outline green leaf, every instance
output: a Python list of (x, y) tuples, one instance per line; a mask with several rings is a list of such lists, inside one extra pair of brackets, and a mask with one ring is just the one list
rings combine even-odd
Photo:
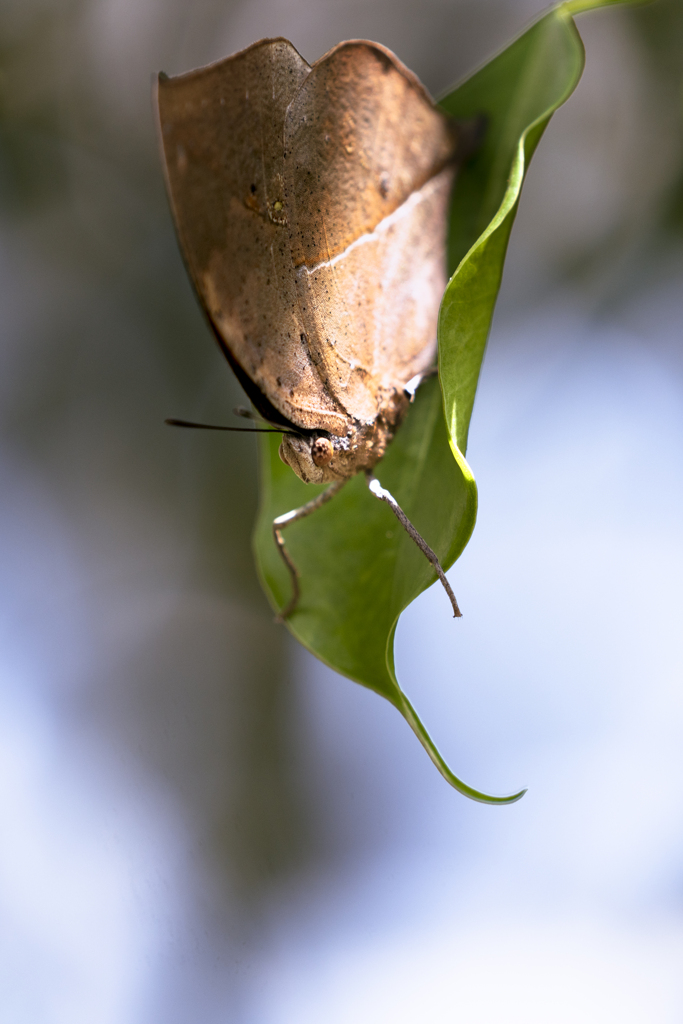
[(439, 371), (453, 452), (466, 452), (469, 426), (479, 374), (502, 276), (505, 255), (524, 180), (532, 156), (553, 113), (569, 98), (579, 81), (584, 65), (584, 47), (570, 14), (629, 0), (570, 0), (550, 10), (494, 58), (442, 99), (439, 105), (454, 118), (467, 119), (484, 115), (487, 123), (483, 146), (459, 175), (452, 203), (449, 237), (449, 268), (454, 272), (443, 297), (439, 320)]
[[(384, 696), (407, 718), (442, 774), (459, 790), (474, 799), (500, 801), (508, 798), (489, 798), (460, 782), (446, 766), (396, 680), (393, 658), (394, 633), (400, 612), (435, 579), (432, 568), (387, 507), (369, 493), (363, 474), (355, 476), (332, 501), (307, 518), (287, 528), (285, 543), (301, 575), (301, 599), (286, 624), (294, 636), (326, 664)], [(455, 462), (449, 448), (438, 383), (434, 377), (419, 389), (415, 403), (380, 466), (381, 483), (395, 495), (411, 521), (437, 552), (444, 566), (450, 566), (464, 549), (474, 526), (476, 515), (476, 486), (465, 462)], [(276, 516), (301, 505), (326, 488), (303, 484), (278, 457), (279, 440), (271, 435), (261, 435), (262, 503), (255, 535), (255, 547), (262, 583), (275, 608), (283, 608), (291, 594), (291, 581), (273, 541), (272, 522)]]
[[(439, 319), (439, 385), (434, 377), (421, 386), (409, 414), (376, 472), (383, 486), (390, 490), (447, 570), (460, 555), (474, 528), (477, 504), (476, 484), (464, 456), (477, 382), (501, 278), (506, 249), (528, 163), (553, 111), (573, 92), (583, 68), (584, 52), (570, 12), (601, 5), (587, 0), (574, 0), (549, 11), (496, 57), (441, 100), (441, 107), (458, 119), (486, 115), (488, 128), (480, 151), (459, 174), (452, 204), (449, 239), (449, 262), (454, 271), (444, 296)], [(370, 494), (363, 476), (358, 475), (331, 501), (309, 517), (286, 527), (286, 545), (300, 573), (301, 598), (286, 624), (292, 634), (324, 663), (389, 700), (406, 718), (444, 778), (465, 796), (487, 803), (509, 803), (521, 798), (525, 789), (507, 797), (490, 797), (464, 784), (447, 767), (396, 679), (393, 651), (395, 629), (401, 612), (437, 578), (429, 563), (396, 521), (389, 508)], [(309, 501), (325, 488), (304, 484), (278, 459), (279, 438), (261, 435), (261, 505), (253, 542), (262, 585), (276, 611), (286, 606), (291, 594), (290, 578), (275, 546), (272, 519)]]

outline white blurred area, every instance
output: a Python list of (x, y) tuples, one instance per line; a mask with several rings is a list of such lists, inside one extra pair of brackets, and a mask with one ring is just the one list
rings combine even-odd
[[(365, 1024), (370, 1022), (672, 1024), (683, 1016), (683, 639), (683, 397), (681, 245), (660, 223), (681, 163), (680, 96), (644, 44), (636, 16), (614, 9), (580, 18), (589, 64), (580, 88), (543, 139), (525, 190), (472, 424), (468, 457), (480, 486), (480, 514), (473, 540), (450, 574), (465, 617), (454, 624), (442, 592), (433, 587), (405, 613), (396, 638), (399, 677), (453, 769), (471, 785), (499, 793), (529, 785), (522, 802), (504, 809), (472, 804), (447, 788), (396, 711), (283, 640), (256, 588), (247, 542), (256, 494), (252, 442), (176, 435), (160, 426), (168, 414), (223, 421), (240, 396), (201, 322), (177, 255), (158, 169), (149, 103), (149, 72), (188, 70), (267, 35), (285, 34), (312, 60), (342, 38), (370, 37), (389, 45), (438, 93), (517, 32), (543, 5), (509, 2), (187, 4), (84, 0), (80, 4), (8, 2), (0, 23), (6, 60), (3, 143), (21, 173), (44, 160), (48, 183), (36, 200), (15, 199), (5, 173), (0, 262), (2, 325), (0, 489), (0, 1019), (15, 1024)], [(32, 144), (11, 154), (20, 127)]]

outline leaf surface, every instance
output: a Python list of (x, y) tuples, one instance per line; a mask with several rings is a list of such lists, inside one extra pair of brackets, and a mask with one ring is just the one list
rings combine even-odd
[[(459, 173), (451, 207), (449, 231), (449, 264), (452, 274), (439, 312), (439, 385), (434, 377), (421, 386), (408, 416), (377, 469), (378, 479), (394, 496), (447, 570), (460, 555), (474, 528), (477, 505), (476, 484), (464, 456), (476, 388), (502, 274), (506, 250), (527, 166), (553, 112), (571, 95), (583, 70), (584, 50), (571, 15), (601, 5), (601, 0), (574, 0), (551, 9), (493, 59), (439, 101), (442, 108), (456, 118), (467, 119), (484, 115), (487, 125), (482, 148)], [(404, 715), (444, 778), (461, 793), (480, 802), (507, 803), (520, 799), (525, 790), (503, 797), (488, 796), (463, 783), (449, 770), (397, 681), (393, 653), (395, 629), (402, 610), (437, 579), (428, 562), (399, 525), (387, 506), (370, 495), (363, 475), (357, 475), (328, 505), (286, 529), (286, 544), (300, 572), (301, 599), (287, 623), (290, 632), (315, 655), (332, 668), (385, 697)], [(324, 488), (304, 484), (278, 457), (278, 438), (261, 436), (261, 506), (253, 542), (263, 586), (275, 610), (285, 606), (290, 596), (290, 579), (273, 540), (272, 519), (307, 502)]]

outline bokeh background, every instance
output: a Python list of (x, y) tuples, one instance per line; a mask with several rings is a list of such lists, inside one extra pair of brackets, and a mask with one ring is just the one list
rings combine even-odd
[(226, 55), (265, 35), (287, 35), (310, 62), (343, 38), (368, 37), (390, 46), (437, 95), (501, 46), (543, 8), (537, 0), (5, 0), (0, 13), (0, 821), (0, 1017), (9, 1024), (362, 1024), (366, 1022), (667, 1024), (683, 1017), (683, 458), (683, 4), (678, 0), (581, 16), (588, 66), (575, 96), (552, 121), (527, 180), (476, 406), (468, 455), (480, 485), (480, 519), (472, 542), (450, 575), (466, 616), (454, 625), (442, 594), (432, 588), (403, 616), (398, 635), (398, 676), (457, 773), (473, 785), (499, 793), (530, 786), (522, 803), (503, 809), (471, 804), (446, 787), (397, 713), (374, 695), (322, 668), (275, 625), (255, 578), (249, 539), (257, 500), (254, 438), (172, 431), (162, 425), (168, 415), (224, 422), (242, 397), (197, 308), (178, 253), (162, 181), (150, 99), (152, 71), (178, 73)]

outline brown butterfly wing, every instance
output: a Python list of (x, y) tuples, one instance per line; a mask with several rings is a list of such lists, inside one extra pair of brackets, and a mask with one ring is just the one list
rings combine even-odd
[(308, 349), (295, 286), (286, 217), (283, 211), (283, 127), (286, 108), (311, 69), (286, 39), (265, 40), (232, 57), (196, 71), (173, 78), (160, 77), (158, 89), (159, 118), (168, 187), (183, 254), (200, 298), (227, 352), (284, 417), (302, 427), (321, 427), (344, 435), (347, 418), (323, 386)]
[(445, 250), (448, 200), (454, 173), (455, 136), (447, 118), (437, 110), (417, 78), (386, 49), (360, 40), (341, 44), (315, 64), (288, 107), (285, 122), (285, 194), (300, 305), (311, 352), (329, 393), (356, 419), (374, 419), (387, 396), (434, 362), (438, 308), (445, 286)]
[(182, 249), (198, 294), (229, 357), (284, 418), (301, 427), (345, 435), (350, 418), (371, 423), (394, 392), (434, 359), (437, 310), (444, 285), (445, 227), (454, 139), (446, 118), (436, 109), (416, 78), (384, 48), (365, 42), (342, 43), (311, 68), (285, 39), (263, 41), (224, 61), (173, 79), (160, 77), (158, 92), (160, 125), (169, 191)]

